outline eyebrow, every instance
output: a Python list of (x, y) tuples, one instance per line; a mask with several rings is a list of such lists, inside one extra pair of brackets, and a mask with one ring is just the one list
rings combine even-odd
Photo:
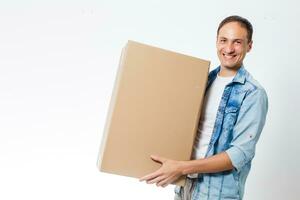
[[(231, 41), (244, 41), (244, 39), (238, 38), (234, 39)], [(221, 37), (218, 39), (220, 39), (231, 40), (225, 37)]]

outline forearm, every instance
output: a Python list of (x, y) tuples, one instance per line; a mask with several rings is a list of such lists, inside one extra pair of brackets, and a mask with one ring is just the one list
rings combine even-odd
[(234, 168), (228, 155), (224, 152), (215, 155), (207, 158), (195, 160), (185, 161), (182, 162), (182, 166), (181, 169), (183, 175), (191, 174), (196, 173), (213, 173), (230, 170)]

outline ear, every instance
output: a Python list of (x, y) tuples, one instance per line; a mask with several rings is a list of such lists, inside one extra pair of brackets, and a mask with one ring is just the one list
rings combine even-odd
[(247, 52), (250, 52), (252, 48), (253, 41), (252, 41), (248, 43), (247, 46)]

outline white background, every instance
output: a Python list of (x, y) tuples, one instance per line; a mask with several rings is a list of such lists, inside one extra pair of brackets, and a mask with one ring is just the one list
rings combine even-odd
[(300, 25), (299, 2), (291, 0), (279, 1), (269, 0), (235, 1), (231, 0), (189, 1), (146, 1), (140, 0), (114, 1), (70, 0), (34, 1), (0, 0), (0, 199), (6, 200), (29, 199), (34, 200), (73, 199), (173, 199), (173, 185), (164, 189), (142, 183), (136, 179), (102, 173), (97, 170), (96, 163), (100, 143), (121, 49), (129, 39), (199, 57), (212, 61), (212, 68), (218, 65), (215, 47), (216, 30), (219, 22), (228, 15), (237, 14), (248, 18), (254, 25), (254, 43), (252, 51), (247, 55), (245, 66), (265, 88), (268, 94), (270, 103), (267, 123), (257, 146), (257, 153), (246, 185), (245, 200), (266, 200), (298, 199), (299, 193), (299, 131), (299, 90), (300, 84), (299, 73), (300, 49), (299, 45)]

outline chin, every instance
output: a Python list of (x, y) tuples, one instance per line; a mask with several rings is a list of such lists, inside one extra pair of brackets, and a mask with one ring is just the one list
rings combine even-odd
[(220, 65), (223, 67), (229, 70), (232, 70), (237, 69), (241, 66), (239, 65)]

